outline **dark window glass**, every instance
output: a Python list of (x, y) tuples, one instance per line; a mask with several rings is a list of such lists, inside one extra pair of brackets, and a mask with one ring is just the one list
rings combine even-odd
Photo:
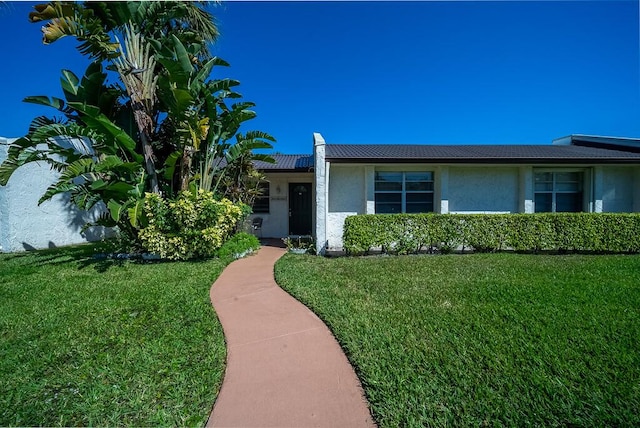
[(556, 212), (578, 212), (582, 211), (582, 193), (556, 193)]
[(376, 172), (375, 185), (375, 191), (402, 191), (402, 173)]
[(376, 172), (375, 179), (375, 213), (410, 213), (433, 212), (433, 172)]
[(535, 193), (535, 212), (552, 212), (552, 193)]
[(583, 210), (583, 188), (584, 174), (581, 172), (540, 172), (534, 174), (535, 204), (535, 212), (579, 212)]
[(262, 182), (259, 186), (260, 193), (255, 199), (253, 205), (253, 213), (270, 213), (270, 198), (269, 200), (270, 192), (270, 187), (268, 182)]

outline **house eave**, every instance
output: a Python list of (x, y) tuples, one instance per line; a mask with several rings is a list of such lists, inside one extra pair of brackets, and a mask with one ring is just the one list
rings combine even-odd
[(369, 164), (474, 164), (479, 164), (483, 165), (490, 164), (518, 165), (535, 164), (622, 164), (627, 165), (640, 164), (640, 158), (512, 158), (506, 159), (502, 158), (431, 158), (427, 159), (415, 158), (340, 158), (327, 158), (326, 160), (332, 163)]

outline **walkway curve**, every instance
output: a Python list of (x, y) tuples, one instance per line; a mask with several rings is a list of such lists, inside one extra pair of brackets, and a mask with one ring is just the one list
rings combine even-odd
[(214, 283), (210, 292), (211, 300), (223, 327), (227, 345), (227, 367), (221, 390), (206, 426), (221, 427), (375, 427), (357, 377), (342, 350), (324, 323), (307, 308), (281, 289), (275, 282), (273, 268), (276, 261), (285, 253), (286, 249), (264, 245), (255, 255), (232, 262)]

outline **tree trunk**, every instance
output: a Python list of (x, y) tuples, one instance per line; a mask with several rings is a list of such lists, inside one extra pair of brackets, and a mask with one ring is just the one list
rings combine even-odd
[(149, 129), (152, 122), (144, 110), (140, 109), (140, 103), (135, 103), (133, 106), (135, 120), (138, 128), (142, 145), (145, 167), (150, 183), (150, 189), (152, 193), (160, 194), (159, 184), (155, 167), (153, 149), (149, 140)]
[(193, 146), (185, 146), (183, 153), (181, 164), (180, 175), (180, 190), (184, 191), (189, 189), (189, 180), (191, 176), (191, 169), (192, 161), (194, 150)]

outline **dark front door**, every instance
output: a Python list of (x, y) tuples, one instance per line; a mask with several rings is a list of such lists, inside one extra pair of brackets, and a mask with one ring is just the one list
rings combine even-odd
[(312, 223), (312, 192), (310, 183), (289, 183), (289, 235), (311, 235)]

